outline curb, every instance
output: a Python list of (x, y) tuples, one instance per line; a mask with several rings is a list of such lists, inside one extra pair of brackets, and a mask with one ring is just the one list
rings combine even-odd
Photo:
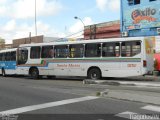
[(141, 76), (133, 77), (129, 77), (126, 79), (130, 80), (128, 79), (132, 80), (145, 81), (160, 81), (160, 76), (146, 75), (145, 76)]
[(134, 86), (150, 87), (160, 87), (160, 80), (159, 82), (151, 81), (127, 81), (113, 80), (97, 80), (85, 79), (84, 81), (83, 79), (83, 84), (91, 84), (106, 85), (112, 85), (117, 86), (121, 85)]

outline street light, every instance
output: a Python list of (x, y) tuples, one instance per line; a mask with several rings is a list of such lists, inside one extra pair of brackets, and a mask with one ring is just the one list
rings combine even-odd
[(85, 28), (85, 25), (81, 18), (80, 18), (76, 16), (73, 18), (78, 19), (79, 19)]

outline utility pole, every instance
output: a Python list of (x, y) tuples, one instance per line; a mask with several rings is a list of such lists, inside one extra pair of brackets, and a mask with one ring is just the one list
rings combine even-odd
[(35, 1), (35, 34), (37, 37), (37, 11), (36, 0)]

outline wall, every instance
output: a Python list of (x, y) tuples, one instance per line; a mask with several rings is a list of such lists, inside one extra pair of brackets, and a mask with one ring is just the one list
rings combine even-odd
[(31, 36), (31, 40), (29, 37), (25, 38), (15, 39), (13, 41), (13, 48), (19, 47), (20, 44), (24, 44), (37, 43), (42, 43), (43, 41), (43, 35), (39, 36), (35, 37), (36, 36), (32, 37)]
[(113, 21), (109, 22), (106, 22), (92, 25), (88, 26), (85, 26), (84, 33), (84, 39), (88, 40), (89, 39), (98, 39), (109, 38), (113, 38), (120, 37), (120, 21)]
[(160, 26), (160, 10), (159, 8), (160, 4), (160, 0), (152, 1), (152, 2), (149, 0), (140, 0), (140, 4), (133, 5), (129, 5), (128, 3), (136, 0), (121, 0), (121, 32), (128, 32), (128, 36), (132, 37), (137, 36), (155, 36), (160, 35), (157, 32), (157, 28), (159, 28)]
[(0, 44), (0, 50), (6, 49), (5, 48), (5, 44)]

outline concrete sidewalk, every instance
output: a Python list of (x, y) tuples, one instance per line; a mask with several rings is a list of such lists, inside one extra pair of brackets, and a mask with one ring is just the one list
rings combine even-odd
[(160, 105), (160, 95), (159, 93), (151, 92), (139, 91), (137, 92), (129, 90), (105, 90), (107, 91), (102, 92), (104, 91), (101, 92), (100, 96), (110, 98), (125, 100), (132, 101), (140, 102), (150, 104)]
[[(147, 91), (138, 91), (127, 89), (123, 90), (117, 89), (119, 90), (113, 89), (106, 89), (106, 90), (100, 92), (95, 94), (97, 95), (108, 98), (120, 99), (125, 100), (132, 101), (141, 102), (145, 103), (150, 104), (160, 105), (160, 94), (159, 92)], [(117, 78), (106, 80), (91, 80), (87, 79), (82, 82), (85, 84), (96, 84), (106, 86), (104, 85), (123, 86), (129, 86), (146, 87), (156, 87), (154, 88), (159, 89), (160, 87), (160, 77), (151, 76), (147, 76), (143, 77), (144, 76), (140, 76), (138, 77), (121, 78)], [(105, 87), (107, 88), (107, 86)], [(157, 87), (159, 88), (156, 88)]]

